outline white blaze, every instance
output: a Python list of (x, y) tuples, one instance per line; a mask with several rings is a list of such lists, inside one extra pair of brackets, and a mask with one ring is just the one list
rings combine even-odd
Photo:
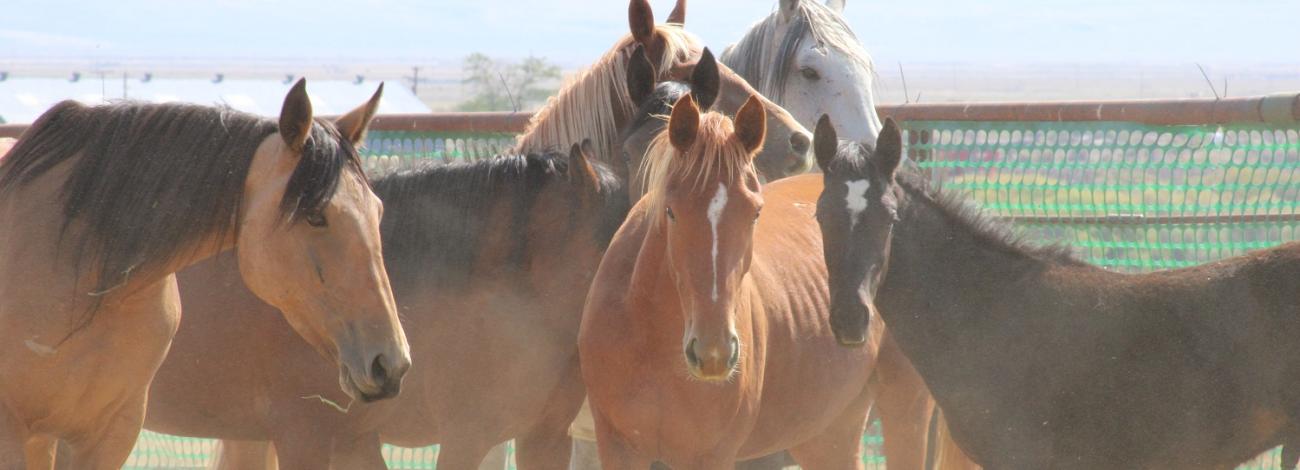
[(849, 212), (852, 231), (862, 211), (866, 209), (868, 205), (866, 193), (870, 186), (870, 182), (864, 179), (862, 180), (855, 180), (846, 182), (846, 206)]
[(719, 186), (709, 205), (707, 212), (707, 216), (711, 225), (712, 233), (712, 281), (713, 285), (712, 294), (712, 300), (716, 302), (718, 299), (718, 274), (717, 269), (718, 247), (718, 224), (727, 202), (727, 193), (725, 184), (719, 182)]

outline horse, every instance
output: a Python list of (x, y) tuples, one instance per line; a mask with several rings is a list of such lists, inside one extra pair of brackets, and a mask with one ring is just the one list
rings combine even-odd
[(364, 105), (332, 122), (313, 118), (304, 80), (288, 92), (278, 122), (228, 109), (194, 105), (122, 103), (90, 107), (70, 100), (57, 104), (31, 124), (0, 165), (0, 343), (0, 460), (4, 468), (52, 468), (56, 441), (67, 441), (75, 468), (117, 469), (127, 460), (143, 421), (149, 384), (168, 349), (181, 317), (175, 271), (227, 250), (239, 259), (239, 278), (259, 298), (283, 311), (283, 319), (320, 355), (332, 360), (341, 393), (362, 402), (395, 397), (411, 359), (387, 279), (378, 234), (381, 206), (367, 184), (353, 143), (361, 140), (378, 105), (382, 88)]
[(1126, 468), (1229, 469), (1276, 445), (1285, 445), (1283, 468), (1294, 468), (1300, 402), (1300, 368), (1287, 359), (1300, 332), (1300, 243), (1290, 243), (1194, 267), (1142, 274), (1113, 273), (1080, 260), (1065, 246), (1032, 243), (1016, 236), (1007, 223), (988, 218), (962, 195), (933, 185), (918, 169), (900, 166), (902, 141), (897, 125), (887, 119), (873, 152), (858, 143), (837, 141), (829, 119), (817, 125), (814, 146), (825, 184), (817, 205), (832, 296), (830, 326), (842, 335), (861, 336), (873, 328), (867, 318), (879, 315), (926, 382), (945, 415), (954, 441), (976, 462), (990, 469), (1071, 469)]
[[(550, 283), (567, 272), (594, 272), (599, 256), (550, 257), (539, 250), (563, 250), (526, 244), (516, 256), (549, 260), (528, 264), (530, 276), (502, 277), (512, 268), (471, 269), (465, 288), (444, 284), (429, 273), (448, 268), (445, 262), (416, 266), (424, 271), (392, 272), (393, 278), (421, 285), (423, 290), (396, 288), (398, 303), (414, 339), (414, 354), (423, 369), (414, 372), (398, 404), (349, 407), (345, 418), (331, 405), (301, 398), (317, 394), (311, 356), (284, 351), (295, 348), (282, 325), (263, 322), (264, 338), (187, 322), (153, 386), (148, 428), (175, 434), (275, 442), (282, 467), (323, 468), (332, 463), (349, 468), (377, 468), (381, 441), (410, 445), (442, 444), (438, 464), (444, 468), (469, 468), (493, 445), (517, 437), (520, 465), (548, 468), (564, 467), (569, 455), (568, 425), (585, 395), (578, 372), (576, 338), (581, 304), (587, 281), (577, 278), (566, 284)], [(708, 76), (720, 110), (733, 105), (732, 95), (753, 90), (726, 67), (699, 68), (696, 64), (711, 64), (695, 38), (677, 25), (655, 25), (649, 6), (640, 0), (628, 7), (631, 34), (623, 39), (597, 63), (567, 86), (539, 112), (516, 147), (536, 152), (561, 145), (553, 139), (592, 137), (591, 164), (612, 168), (615, 177), (628, 171), (616, 158), (600, 157), (602, 142), (614, 142), (613, 156), (623, 149), (619, 136), (634, 131), (626, 128), (637, 108), (626, 90), (631, 57), (641, 54), (640, 65), (656, 71), (649, 84), (668, 77), (697, 83)], [(266, 319), (269, 308), (249, 296), (200, 294), (203, 290), (229, 283), (234, 271), (228, 266), (197, 266), (181, 277), (190, 316), (227, 317), (234, 310), (246, 310), (251, 318)], [(772, 157), (768, 178), (777, 178), (811, 165), (810, 144), (796, 150), (797, 137), (765, 144)], [(235, 355), (267, 365), (261, 374), (244, 379), (213, 361)], [(499, 343), (499, 329), (524, 335), (516, 342), (469, 360), (465, 352), (477, 350), (482, 342)], [(774, 107), (766, 113), (788, 135), (810, 135), (784, 111)], [(447, 220), (435, 220), (405, 228), (431, 244), (449, 243), (429, 233)], [(528, 219), (577, 223), (592, 215), (563, 213), (552, 217), (540, 213)], [(242, 443), (222, 448), (250, 452), (255, 460), (267, 452), (266, 444)], [(390, 210), (385, 224), (401, 224), (420, 215), (395, 213), (395, 205), (381, 192)], [(466, 204), (495, 193), (486, 190), (443, 202)], [(519, 300), (508, 304), (489, 301), (502, 291)], [(468, 310), (480, 315), (441, 315), (436, 312)], [(529, 348), (536, 344), (568, 344), (567, 348)], [(670, 17), (678, 21), (685, 19), (681, 3)], [(542, 329), (532, 323), (543, 317), (555, 321)], [(277, 393), (267, 396), (270, 378), (276, 379)], [(393, 259), (408, 257), (389, 243)], [(607, 214), (621, 222), (627, 208)], [(533, 366), (524, 368), (518, 357), (529, 357)], [(238, 455), (224, 454), (223, 461), (240, 461)], [(609, 236), (591, 243), (602, 249)], [(395, 413), (397, 408), (428, 411)], [(498, 371), (506, 382), (484, 370)], [(403, 193), (392, 197), (406, 198), (418, 195)], [(228, 410), (214, 416), (208, 409)], [(382, 429), (373, 423), (392, 421)], [(638, 33), (649, 25), (651, 34)]]
[[(338, 400), (326, 391), (330, 376), (306, 345), (292, 338), (286, 325), (253, 296), (223, 287), (234, 278), (231, 263), (221, 260), (196, 266), (180, 274), (185, 306), (194, 308), (153, 388), (148, 427), (162, 432), (237, 440), (273, 440), (281, 468), (385, 468), (380, 452), (381, 440), (411, 447), (441, 442), (439, 468), (474, 468), (493, 444), (512, 437), (519, 439), (520, 464), (541, 466), (558, 458), (540, 453), (568, 451), (568, 442), (550, 443), (556, 427), (562, 437), (576, 403), (559, 410), (549, 407), (551, 395), (567, 392), (565, 377), (556, 373), (573, 349), (563, 331), (577, 329), (564, 305), (581, 302), (581, 297), (561, 294), (585, 282), (627, 206), (619, 180), (579, 152), (504, 156), (476, 162), (428, 166), (381, 176), (372, 183), (387, 211), (381, 230), (386, 262), (405, 327), (412, 333), (412, 355), (426, 366), (412, 370), (405, 394), (390, 402), (336, 409), (325, 402)], [(246, 338), (237, 349), (220, 345), (238, 334)], [(262, 364), (258, 370), (248, 370), (239, 364)], [(237, 319), (241, 328), (225, 326)]]
[[(654, 83), (668, 80), (687, 81), (704, 56), (703, 47), (697, 37), (685, 30), (686, 1), (678, 0), (664, 24), (656, 25), (652, 9), (647, 0), (631, 0), (629, 4), (629, 35), (623, 38), (593, 66), (577, 74), (573, 82), (559, 91), (542, 109), (535, 113), (523, 134), (516, 138), (515, 152), (525, 152), (549, 149), (592, 138), (595, 153), (603, 159), (618, 163), (625, 150), (618, 139), (619, 131), (625, 128), (641, 102), (628, 88), (628, 73), (636, 46), (644, 49)], [(775, 179), (805, 172), (813, 166), (811, 155), (811, 134), (788, 111), (762, 97), (770, 124), (769, 140), (755, 160), (763, 179)], [(728, 68), (715, 63), (710, 53), (708, 63), (718, 66), (721, 82), (717, 92), (718, 110), (733, 114), (756, 91), (744, 78)], [(630, 169), (615, 165), (620, 177), (626, 178)]]
[(751, 27), (740, 40), (726, 48), (721, 57), (722, 62), (738, 73), (761, 93), (788, 111), (801, 123), (810, 128), (822, 114), (829, 114), (844, 132), (843, 138), (872, 144), (881, 126), (875, 107), (873, 89), (875, 70), (872, 59), (841, 14), (845, 5), (844, 0), (828, 0), (825, 5), (813, 0), (780, 0), (777, 9)]
[(656, 459), (673, 468), (723, 468), (742, 458), (751, 458), (787, 449), (804, 468), (862, 468), (859, 445), (870, 400), (869, 384), (876, 348), (842, 348), (825, 325), (829, 314), (825, 270), (816, 251), (821, 242), (812, 212), (819, 180), (809, 176), (790, 177), (760, 187), (751, 158), (763, 140), (763, 113), (757, 101), (746, 103), (733, 120), (713, 111), (702, 115), (689, 94), (674, 104), (667, 129), (653, 141), (644, 169), (646, 193), (613, 238), (591, 285), (579, 334), (579, 356), (595, 422), (602, 465), (606, 469), (644, 468)]
[[(750, 27), (742, 38), (724, 50), (721, 60), (806, 126), (812, 127), (820, 115), (828, 115), (843, 128), (845, 138), (872, 145), (880, 128), (873, 91), (875, 68), (872, 59), (842, 15), (844, 0), (829, 0), (824, 4), (811, 0), (780, 0), (776, 10)], [(893, 468), (925, 468), (927, 432), (933, 410), (933, 402), (915, 371), (886, 331), (881, 356), (881, 395), (874, 405), (881, 418), (886, 459)], [(951, 452), (944, 468), (959, 468), (963, 466), (957, 454)], [(937, 444), (948, 445), (942, 438)]]

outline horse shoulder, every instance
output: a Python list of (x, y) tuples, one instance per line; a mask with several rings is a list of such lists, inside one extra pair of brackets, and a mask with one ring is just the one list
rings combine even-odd
[(630, 213), (613, 237), (599, 265), (591, 283), (584, 309), (581, 330), (579, 334), (581, 343), (592, 337), (587, 334), (589, 330), (604, 330), (611, 327), (610, 322), (620, 317), (611, 313), (626, 310), (628, 294), (634, 289), (633, 278), (636, 270), (637, 260), (650, 228), (646, 215), (645, 204), (638, 204)]

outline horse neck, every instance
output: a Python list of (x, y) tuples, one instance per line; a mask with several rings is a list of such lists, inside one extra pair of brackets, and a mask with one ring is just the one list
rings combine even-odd
[(940, 349), (956, 344), (963, 334), (970, 334), (970, 328), (980, 324), (994, 324), (1002, 321), (980, 307), (995, 299), (1001, 302), (1023, 295), (1033, 288), (1044, 271), (1056, 263), (1025, 252), (977, 231), (938, 207), (938, 202), (914, 194), (908, 196), (899, 222), (895, 225), (888, 270), (876, 298), (881, 312), (892, 331)]

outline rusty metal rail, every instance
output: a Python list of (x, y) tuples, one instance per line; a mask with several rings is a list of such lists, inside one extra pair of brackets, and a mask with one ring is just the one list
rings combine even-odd
[[(928, 121), (1040, 121), (1063, 122), (1120, 121), (1157, 125), (1177, 125), (1245, 123), (1287, 123), (1300, 121), (1300, 92), (1262, 96), (1218, 99), (1078, 101), (1009, 103), (951, 103), (883, 105), (876, 108), (879, 114), (901, 120)], [(515, 133), (524, 131), (531, 113), (486, 112), (470, 113), (389, 114), (377, 117), (371, 129), (389, 131), (484, 132)], [(0, 124), (0, 137), (17, 137), (27, 128), (25, 124)]]

